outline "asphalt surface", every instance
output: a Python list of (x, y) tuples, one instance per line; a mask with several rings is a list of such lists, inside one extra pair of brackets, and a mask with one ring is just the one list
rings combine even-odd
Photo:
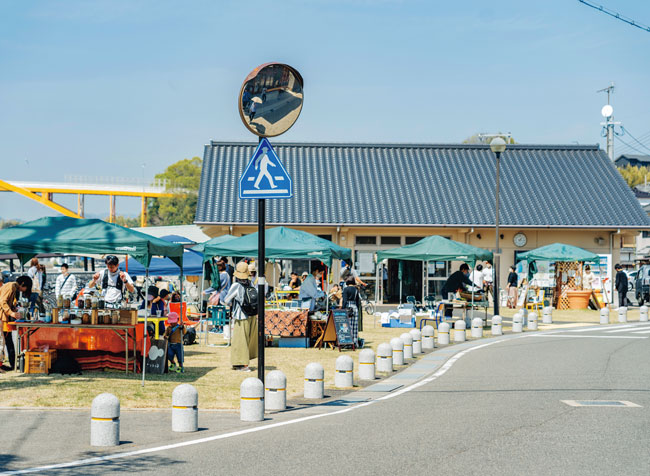
[[(68, 468), (46, 470), (43, 474), (117, 474), (131, 471), (140, 474), (352, 474), (426, 473), (500, 475), (581, 475), (650, 475), (650, 324), (631, 323), (626, 326), (608, 326), (527, 334), (482, 340), (437, 350), (404, 372), (380, 383), (401, 383), (405, 385), (388, 393), (374, 393), (368, 388), (325, 406), (319, 405), (290, 412), (271, 414), (263, 424), (243, 424), (232, 414), (214, 412), (201, 415), (200, 425), (210, 429), (187, 436), (169, 433), (169, 416), (161, 415), (151, 427), (146, 427), (146, 414), (135, 412), (121, 418), (125, 426), (123, 437), (142, 438), (137, 429), (143, 425), (151, 433), (145, 449), (203, 438), (220, 438), (195, 444)], [(30, 444), (29, 434), (15, 444), (15, 454), (31, 455), (9, 462), (5, 453), (4, 468), (17, 469), (44, 462), (66, 461), (141, 448), (131, 443), (108, 451), (87, 448), (87, 427), (75, 430), (66, 426), (60, 412), (56, 414), (59, 436), (52, 441), (61, 458), (50, 454), (38, 456), (20, 449)], [(639, 407), (569, 406), (563, 400), (630, 401)], [(25, 418), (25, 428), (49, 432), (54, 420), (43, 426), (37, 414)]]

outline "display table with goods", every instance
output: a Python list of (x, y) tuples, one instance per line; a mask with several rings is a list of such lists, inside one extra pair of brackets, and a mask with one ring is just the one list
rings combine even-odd
[[(132, 371), (137, 372), (136, 350), (142, 347), (144, 338), (144, 325), (137, 322), (137, 310), (124, 305), (120, 308), (104, 309), (103, 300), (87, 297), (84, 301), (78, 300), (79, 307), (68, 307), (71, 303), (69, 299), (58, 300), (64, 307), (53, 308), (50, 316), (46, 316), (45, 321), (17, 320), (13, 324), (18, 333), (18, 356), (24, 348), (29, 359), (31, 352), (40, 352), (33, 349), (55, 349), (60, 357), (62, 351), (69, 351), (85, 371), (104, 368), (124, 369), (127, 374), (132, 362)], [(25, 369), (30, 373), (33, 369), (28, 365)]]
[(309, 325), (308, 310), (276, 309), (265, 309), (265, 335), (272, 338), (274, 337), (279, 338), (278, 347), (309, 347), (309, 340), (308, 329)]

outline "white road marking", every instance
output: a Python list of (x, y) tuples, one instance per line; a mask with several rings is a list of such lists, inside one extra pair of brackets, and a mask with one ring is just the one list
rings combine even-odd
[(638, 326), (623, 326), (617, 329), (609, 330), (602, 331), (609, 334), (611, 333), (615, 333), (628, 332), (635, 329), (631, 329), (628, 327), (640, 327)]
[(623, 336), (614, 336), (592, 335), (576, 335), (554, 334), (540, 334), (538, 335), (531, 335), (531, 337), (553, 337), (576, 338), (598, 338), (621, 339), (646, 339), (650, 337)]
[(36, 467), (0, 473), (0, 475), (10, 475), (25, 474), (86, 465), (153, 453), (234, 437), (294, 424), (329, 416), (346, 413), (407, 392), (417, 388), (438, 378), (448, 371), (459, 358), (474, 350), (502, 342), (507, 339), (502, 339), (480, 345), (460, 352), (450, 359), (436, 372), (431, 377), (415, 383), (393, 394), (389, 394), (383, 397), (356, 405), (344, 409), (295, 419), (217, 435), (161, 446), (95, 457), (69, 462)]
[(635, 334), (650, 334), (650, 330), (644, 330), (640, 331), (633, 331), (630, 333)]

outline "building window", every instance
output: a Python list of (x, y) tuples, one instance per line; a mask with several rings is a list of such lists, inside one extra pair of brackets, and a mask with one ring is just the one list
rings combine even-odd
[(650, 231), (642, 231), (642, 238), (650, 238)]
[(316, 235), (320, 238), (330, 241), (332, 241), (332, 235), (330, 234), (323, 234), (321, 235)]
[(356, 236), (355, 239), (355, 243), (358, 245), (376, 245), (377, 241), (377, 237), (375, 236)]
[(415, 243), (419, 241), (425, 237), (406, 237), (405, 240), (405, 244), (407, 245)]
[(382, 236), (381, 239), (381, 244), (384, 245), (400, 245), (401, 243), (401, 238), (398, 236)]

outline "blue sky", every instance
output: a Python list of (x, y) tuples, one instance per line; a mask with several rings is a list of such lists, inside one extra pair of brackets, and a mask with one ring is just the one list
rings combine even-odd
[[(607, 98), (595, 92), (614, 81), (617, 89), (613, 97), (615, 116), (638, 138), (649, 132), (650, 33), (613, 19), (574, 0), (522, 1), (393, 1), (389, 0), (183, 1), (52, 1), (0, 2), (0, 155), (2, 159), (2, 179), (63, 181), (65, 175), (142, 176), (142, 163), (149, 178), (183, 157), (202, 156), (203, 145), (210, 140), (255, 140), (241, 123), (235, 105), (242, 80), (253, 67), (268, 61), (286, 62), (299, 70), (305, 79), (305, 101), (302, 114), (292, 129), (273, 141), (394, 142), (454, 143), (478, 132), (510, 131), (520, 143), (601, 143), (600, 110)], [(31, 201), (5, 193), (0, 194), (0, 217), (30, 219), (56, 213)], [(650, 2), (627, 0), (597, 0), (601, 4), (650, 26)], [(87, 212), (108, 215), (108, 198), (87, 199)], [(138, 200), (118, 199), (118, 214), (138, 213)], [(627, 149), (619, 141), (617, 153)], [(61, 200), (73, 207), (77, 200)]]

